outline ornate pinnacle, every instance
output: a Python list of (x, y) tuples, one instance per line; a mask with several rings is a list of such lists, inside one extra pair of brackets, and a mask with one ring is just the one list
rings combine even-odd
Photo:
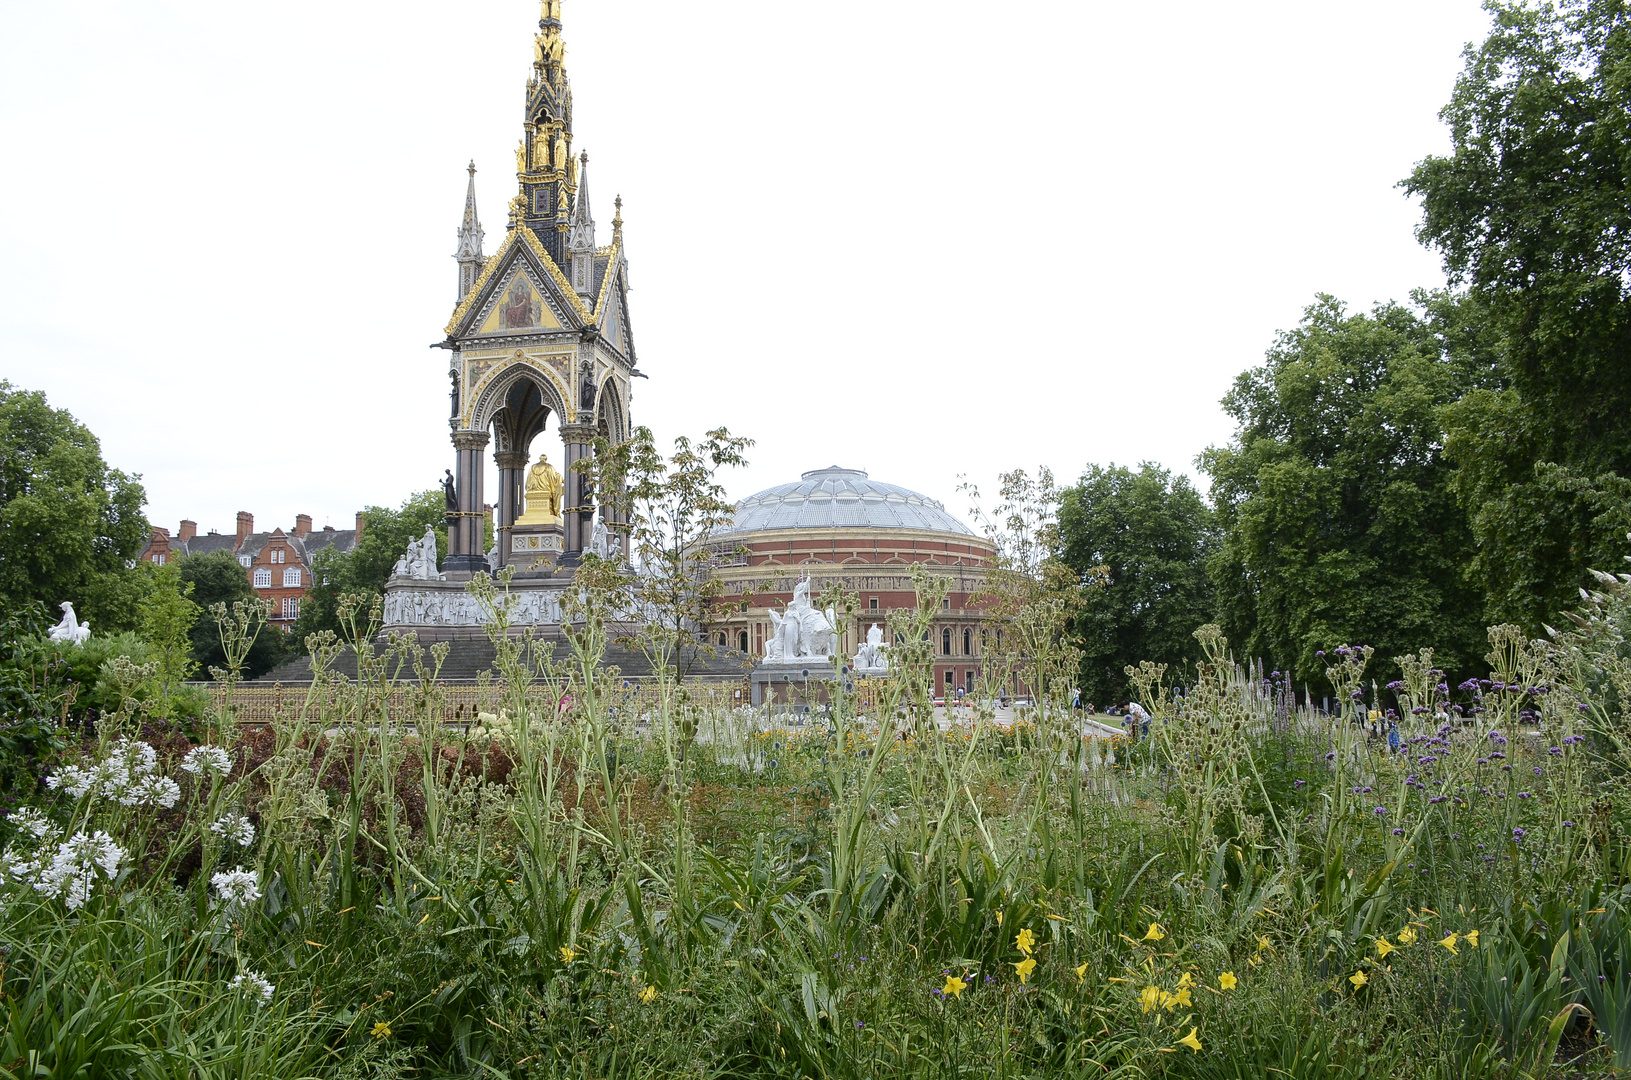
[(619, 193), (614, 199), (615, 213), (613, 221), (614, 231), (620, 231), (624, 222), (621, 217), (621, 197)]

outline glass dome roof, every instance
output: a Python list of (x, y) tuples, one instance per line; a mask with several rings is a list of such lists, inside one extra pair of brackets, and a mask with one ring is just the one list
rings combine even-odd
[(866, 471), (833, 467), (803, 473), (800, 482), (779, 485), (754, 494), (736, 504), (734, 524), (714, 535), (722, 536), (770, 530), (826, 528), (883, 528), (912, 529), (974, 535), (970, 529), (946, 511), (942, 503), (902, 487), (869, 480)]

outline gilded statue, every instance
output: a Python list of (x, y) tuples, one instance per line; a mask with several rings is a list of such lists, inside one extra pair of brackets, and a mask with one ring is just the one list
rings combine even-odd
[(533, 149), (533, 171), (537, 172), (546, 171), (549, 167), (549, 133), (547, 129), (542, 129), (535, 135)]
[(516, 525), (554, 525), (560, 523), (561, 502), (564, 492), (564, 482), (561, 474), (548, 462), (546, 454), (541, 453), (537, 462), (529, 469), (525, 486), (525, 512), (515, 521)]
[(566, 169), (568, 150), (564, 134), (557, 134), (554, 146), (554, 156), (553, 167), (557, 169)]
[(518, 172), (527, 172), (527, 148), (524, 140), (517, 147), (516, 154), (517, 168)]

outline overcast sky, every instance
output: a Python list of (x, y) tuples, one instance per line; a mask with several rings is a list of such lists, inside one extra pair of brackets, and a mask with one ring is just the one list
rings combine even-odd
[[(1476, 0), (1370, 0), (1366, 3), (792, 2), (785, 0), (566, 0), (563, 13), (577, 148), (589, 151), (592, 198), (607, 243), (614, 195), (622, 193), (640, 368), (631, 412), (663, 440), (721, 425), (757, 440), (751, 467), (727, 477), (737, 498), (834, 462), (928, 493), (964, 515), (959, 473), (988, 485), (999, 469), (1045, 464), (1068, 480), (1090, 463), (1153, 461), (1194, 475), (1194, 455), (1232, 433), (1218, 398), (1320, 291), (1360, 308), (1443, 282), (1437, 259), (1412, 238), (1419, 210), (1395, 185), (1421, 157), (1448, 147), (1437, 113), (1487, 19)], [(421, 3), (0, 0), (0, 378), (46, 394), (93, 429), (110, 464), (142, 475), (154, 523), (231, 530), (241, 508), (268, 529), (304, 512), (343, 528), (365, 504), (397, 504), (451, 466), (442, 329), (456, 300), (453, 248), (471, 158), (489, 253), (502, 241), (538, 6), (533, 0)]]

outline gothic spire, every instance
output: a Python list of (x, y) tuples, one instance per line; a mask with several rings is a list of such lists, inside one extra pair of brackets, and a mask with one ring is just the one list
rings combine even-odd
[(533, 70), (527, 84), (523, 140), (517, 151), (517, 172), (520, 188), (517, 210), (518, 220), (533, 231), (557, 263), (565, 265), (573, 197), (578, 187), (577, 163), (572, 160), (571, 90), (565, 70), (560, 15), (561, 0), (542, 0), (533, 53)]
[(485, 260), (482, 250), (483, 233), (477, 214), (474, 180), (476, 169), (472, 160), (468, 167), (469, 178), (465, 205), (461, 225), (458, 232), (458, 245), (454, 257), (459, 265), (459, 295), (461, 299), (473, 284)]
[(570, 263), (570, 274), (574, 290), (582, 296), (592, 299), (594, 292), (595, 224), (591, 213), (587, 176), (587, 153), (583, 152), (580, 160), (578, 193), (571, 215), (568, 239), (568, 248)]

